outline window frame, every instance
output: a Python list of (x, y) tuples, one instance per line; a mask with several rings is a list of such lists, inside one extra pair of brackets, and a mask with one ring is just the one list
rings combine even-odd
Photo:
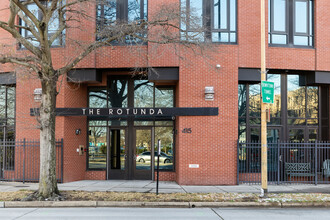
[[(238, 17), (237, 0), (226, 0), (227, 4), (227, 17), (227, 28), (225, 29), (215, 29), (214, 26), (214, 4), (215, 0), (196, 0), (197, 1), (202, 1), (202, 14), (203, 12), (202, 20), (202, 24), (205, 29), (203, 33), (203, 40), (206, 42), (211, 42), (215, 44), (238, 44), (238, 33), (237, 29), (238, 27), (238, 23), (237, 21)], [(190, 7), (190, 2), (195, 0), (192, 0), (184, 0), (186, 4), (185, 7), (187, 11), (186, 14), (187, 12), (186, 18), (187, 22), (185, 25), (186, 29), (185, 27), (186, 32), (194, 32), (194, 29), (189, 28), (189, 21), (190, 13), (189, 15)], [(213, 41), (212, 38), (212, 34), (214, 33), (228, 33), (228, 40), (227, 42), (223, 41)], [(235, 20), (232, 22), (235, 22), (235, 31), (230, 31), (231, 25), (231, 1), (235, 2)], [(230, 35), (235, 32), (235, 42), (231, 42), (230, 39)], [(180, 2), (180, 8), (183, 4), (182, 0)], [(182, 22), (180, 25), (182, 26)], [(220, 12), (219, 15), (220, 17)]]
[[(114, 22), (118, 22), (117, 21), (121, 22), (128, 23), (128, 1), (130, 0), (115, 0), (116, 4), (116, 18)], [(98, 2), (96, 5), (96, 32), (98, 29), (98, 25), (102, 30), (105, 26), (104, 7), (105, 6), (104, 1), (100, 0), (98, 0)], [(148, 0), (140, 0), (140, 18), (147, 18), (148, 20)], [(139, 44), (134, 41), (126, 42), (126, 40), (124, 41), (119, 41), (121, 42), (115, 41), (111, 42), (112, 45), (125, 45), (130, 44), (132, 45)], [(98, 41), (102, 40), (102, 38), (99, 38), (96, 33), (95, 39)], [(142, 42), (141, 44), (147, 44), (146, 42)], [(146, 1), (146, 9), (145, 6), (144, 1), (145, 3)], [(100, 17), (99, 14), (99, 10), (100, 10)], [(99, 5), (101, 8), (99, 9)]]
[[(279, 47), (302, 48), (306, 48), (311, 49), (315, 48), (315, 32), (314, 28), (315, 20), (314, 0), (285, 0), (285, 8), (286, 6), (285, 15), (286, 16), (285, 23), (286, 26), (285, 31), (275, 31), (274, 28), (274, 3), (275, 0), (268, 0), (268, 26), (269, 24), (268, 33), (268, 45), (271, 47)], [(307, 33), (301, 33), (295, 31), (296, 24), (296, 20), (295, 5), (296, 2), (307, 2), (307, 9), (306, 7), (307, 14), (306, 21), (307, 29)], [(272, 43), (272, 34), (286, 35), (286, 44), (280, 44)], [(304, 36), (308, 38), (308, 45), (304, 45), (294, 44), (294, 36)], [(311, 42), (309, 41), (311, 37)]]

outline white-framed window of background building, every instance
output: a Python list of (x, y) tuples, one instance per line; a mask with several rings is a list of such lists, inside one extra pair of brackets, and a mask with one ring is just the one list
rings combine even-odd
[(314, 0), (268, 0), (268, 38), (269, 44), (273, 46), (304, 47), (313, 47), (314, 43)]
[(182, 34), (181, 39), (201, 39), (206, 41), (210, 41), (216, 43), (230, 43), (235, 44), (237, 41), (237, 0), (181, 0), (181, 10), (184, 11), (183, 17), (181, 23), (181, 29), (185, 30)]

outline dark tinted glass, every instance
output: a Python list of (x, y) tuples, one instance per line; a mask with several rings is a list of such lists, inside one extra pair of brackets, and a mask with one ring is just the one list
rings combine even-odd
[(89, 94), (89, 107), (92, 108), (107, 108), (107, 92), (106, 88), (101, 89), (99, 88), (95, 89), (90, 89)]
[(109, 103), (109, 107), (118, 107), (116, 108), (126, 107), (128, 106), (127, 97), (128, 85), (128, 81), (126, 80), (110, 80), (109, 84), (108, 99)]
[(135, 80), (134, 83), (134, 107), (153, 107), (154, 96), (153, 87), (153, 83), (149, 82), (147, 81), (149, 80)]
[(288, 75), (287, 78), (287, 101), (288, 117), (305, 118), (306, 114), (305, 109), (305, 102), (306, 104), (305, 95), (305, 88), (304, 86), (300, 86), (299, 81), (300, 80), (299, 75)]
[(155, 107), (174, 107), (174, 92), (173, 88), (160, 88), (156, 87), (155, 90)]

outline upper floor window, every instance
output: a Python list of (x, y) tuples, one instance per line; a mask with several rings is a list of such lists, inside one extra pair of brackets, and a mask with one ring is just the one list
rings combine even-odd
[[(100, 32), (106, 28), (110, 28), (114, 25), (120, 23), (125, 23), (138, 22), (142, 20), (147, 20), (147, 0), (99, 0), (99, 3), (97, 7), (97, 32), (102, 34), (97, 38), (101, 39), (105, 38), (101, 36), (104, 34)], [(140, 42), (142, 41), (131, 36), (125, 36), (124, 43)], [(144, 34), (146, 33), (141, 33)]]
[[(48, 39), (51, 39), (53, 35), (57, 33), (60, 28), (60, 27), (63, 22), (64, 17), (61, 13), (61, 10), (57, 10), (53, 12), (53, 14), (48, 23)], [(26, 15), (25, 18), (27, 20), (21, 19), (20, 20), (20, 25), (27, 28), (21, 28), (20, 31), (22, 36), (30, 41), (33, 45), (38, 46), (39, 46), (40, 42), (36, 40), (36, 38), (28, 28), (32, 28), (28, 25), (31, 21)], [(38, 6), (34, 3), (29, 3), (26, 7), (40, 22), (43, 18), (43, 13)], [(65, 30), (53, 41), (52, 46), (59, 46), (64, 45), (65, 37)], [(46, 7), (50, 7), (51, 5), (51, 1), (44, 0), (40, 0), (40, 3), (44, 5)], [(60, 2), (60, 7), (63, 2)]]
[(181, 28), (186, 31), (184, 38), (188, 39), (192, 37), (197, 37), (207, 41), (226, 43), (236, 43), (237, 39), (236, 34), (236, 0), (181, 0), (181, 8), (186, 11), (186, 12), (181, 23)]
[(268, 27), (269, 37), (269, 44), (276, 45), (303, 46), (313, 47), (313, 10), (313, 0), (269, 0), (268, 3), (269, 12), (268, 17), (269, 23)]

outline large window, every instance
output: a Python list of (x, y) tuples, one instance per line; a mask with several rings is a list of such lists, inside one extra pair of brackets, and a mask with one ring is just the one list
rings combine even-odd
[(183, 17), (181, 24), (181, 28), (185, 31), (182, 37), (184, 39), (192, 39), (196, 38), (208, 41), (224, 43), (237, 43), (236, 30), (236, 0), (181, 0), (181, 6), (182, 10), (185, 10), (185, 14)]
[(269, 23), (268, 27), (269, 37), (269, 44), (274, 45), (302, 46), (313, 47), (313, 32), (314, 34), (313, 27), (314, 29), (313, 22), (314, 11), (313, 6), (313, 0), (269, 0), (268, 3), (269, 13), (268, 17)]
[[(147, 20), (147, 0), (99, 0), (99, 3), (97, 7), (97, 31), (98, 35), (96, 39), (101, 40), (107, 36), (108, 32), (111, 32), (112, 28), (118, 29), (118, 26), (114, 26), (117, 24), (124, 23), (138, 22), (142, 20)], [(116, 43), (142, 43), (141, 39), (140, 39), (135, 36), (127, 35), (124, 39), (116, 41)], [(133, 33), (138, 35), (143, 36), (147, 33), (144, 29), (141, 33)]]
[[(155, 118), (148, 118), (141, 116), (131, 117), (111, 118), (93, 117), (89, 117), (88, 128), (89, 135), (88, 140), (88, 153), (87, 155), (88, 169), (95, 170), (102, 170), (106, 169), (107, 159), (107, 147), (108, 149), (107, 135), (110, 127), (131, 130), (129, 126), (138, 127), (154, 127), (154, 139), (156, 148), (158, 139), (162, 139), (161, 146), (160, 169), (165, 171), (174, 171), (174, 123), (171, 117), (169, 118), (166, 117), (156, 121)], [(106, 87), (90, 87), (88, 91), (88, 108), (169, 108), (174, 107), (175, 101), (174, 86), (157, 86), (152, 82), (140, 77), (135, 78), (119, 76), (110, 76)], [(142, 147), (137, 149), (137, 154), (148, 153), (152, 150), (148, 148)], [(125, 145), (123, 140), (120, 149), (123, 150)], [(141, 138), (145, 137), (142, 134)]]
[(14, 86), (0, 85), (0, 140), (2, 147), (0, 147), (0, 164), (1, 162), (0, 168), (4, 164), (4, 169), (9, 170), (14, 170), (15, 155), (15, 151), (14, 147), (10, 146), (3, 146), (2, 143), (3, 139), (10, 140), (15, 140), (15, 111), (16, 93), (16, 89)]
[[(327, 136), (321, 137), (321, 128), (327, 130), (328, 124), (321, 124), (320, 115), (321, 104), (320, 99), (320, 94), (324, 95), (323, 99), (326, 100), (329, 96), (323, 87), (313, 86), (306, 85), (306, 76), (293, 74), (267, 74), (267, 80), (275, 83), (275, 95), (274, 104), (268, 105), (270, 110), (270, 118), (268, 124), (268, 133), (267, 140), (274, 143), (279, 140), (286, 141), (292, 141), (296, 142), (321, 140), (327, 138)], [(238, 88), (239, 132), (239, 141), (260, 141), (260, 125), (261, 121), (260, 106), (261, 102), (260, 93), (260, 84), (240, 84)], [(325, 112), (321, 111), (324, 113), (324, 118), (328, 118), (329, 111)], [(324, 102), (325, 107), (327, 107), (327, 102)]]
[(15, 104), (16, 90), (14, 86), (10, 86), (0, 85), (0, 139), (15, 139)]
[[(55, 10), (48, 24), (48, 39), (50, 39), (57, 33), (60, 28), (60, 26), (63, 22), (64, 18), (64, 16), (61, 12), (61, 10)], [(20, 21), (21, 25), (25, 27), (20, 29), (21, 35), (25, 38), (29, 40), (33, 45), (38, 46), (39, 46), (39, 41), (36, 40), (36, 36), (34, 36), (32, 32), (27, 29), (36, 29), (28, 24), (33, 22), (26, 16), (24, 20), (20, 19)], [(39, 7), (34, 3), (30, 3), (27, 6), (27, 8), (40, 22), (43, 18), (43, 14)], [(51, 46), (60, 46), (64, 45), (65, 37), (65, 31), (64, 29), (54, 41)], [(46, 7), (50, 7), (52, 1), (40, 0), (40, 3), (44, 5)], [(61, 2), (58, 4), (62, 4)]]

